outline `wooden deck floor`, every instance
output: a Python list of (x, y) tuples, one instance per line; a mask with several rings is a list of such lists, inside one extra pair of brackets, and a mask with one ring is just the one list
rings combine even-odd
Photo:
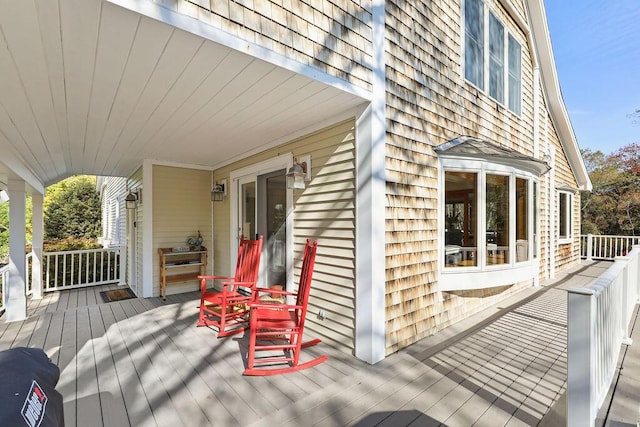
[(21, 346), (43, 348), (62, 373), (57, 389), (64, 397), (65, 426), (74, 426), (246, 426), (314, 392), (326, 387), (366, 365), (356, 359), (321, 345), (307, 351), (309, 355), (323, 353), (331, 355), (330, 360), (312, 369), (293, 374), (266, 378), (242, 376), (247, 343), (242, 335), (219, 340), (211, 329), (195, 327), (199, 298), (196, 293), (168, 297), (165, 303), (159, 298), (140, 298), (104, 304), (98, 292), (115, 287), (107, 286), (46, 294), (42, 300), (29, 302), (29, 317), (25, 322), (0, 323), (0, 350)]
[[(498, 426), (538, 425), (564, 392), (566, 380), (566, 297), (565, 282), (544, 289), (527, 291), (512, 301), (485, 311), (482, 319), (472, 318), (395, 354), (372, 366), (322, 344), (306, 351), (310, 354), (330, 354), (330, 360), (309, 370), (273, 377), (243, 377), (247, 342), (244, 336), (216, 339), (213, 330), (195, 327), (199, 297), (194, 293), (168, 297), (165, 303), (160, 298), (136, 299), (103, 304), (99, 296), (100, 288), (51, 293), (41, 300), (29, 302), (29, 319), (22, 322), (0, 323), (0, 350), (17, 346), (42, 347), (62, 371), (58, 389), (65, 398), (65, 426), (279, 426), (437, 426)], [(589, 280), (603, 270), (591, 267), (572, 276), (571, 283)]]

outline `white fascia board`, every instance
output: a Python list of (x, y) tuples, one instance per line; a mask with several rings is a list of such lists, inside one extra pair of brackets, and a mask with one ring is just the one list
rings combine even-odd
[(527, 2), (533, 36), (533, 41), (539, 56), (538, 61), (540, 65), (543, 90), (547, 101), (551, 116), (563, 147), (577, 181), (580, 190), (591, 191), (592, 185), (581, 154), (562, 96), (556, 69), (552, 46), (547, 23), (543, 0), (528, 0)]

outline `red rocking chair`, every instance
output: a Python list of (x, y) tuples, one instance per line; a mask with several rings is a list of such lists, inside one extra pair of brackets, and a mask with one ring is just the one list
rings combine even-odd
[[(317, 242), (311, 244), (308, 239), (305, 248), (299, 286), (297, 294), (284, 291), (257, 288), (257, 291), (276, 293), (284, 295), (297, 295), (295, 305), (281, 305), (263, 304), (256, 302), (250, 303), (250, 338), (247, 368), (243, 375), (273, 375), (302, 370), (319, 364), (327, 360), (328, 356), (324, 355), (304, 363), (299, 363), (301, 349), (321, 343), (318, 338), (304, 343), (302, 339), (317, 246)], [(256, 357), (256, 352), (270, 352), (262, 357)], [(284, 363), (285, 367), (278, 367)], [(262, 365), (258, 369), (255, 365)]]
[[(213, 326), (218, 328), (218, 338), (242, 332), (248, 327), (247, 315), (249, 304), (256, 295), (255, 289), (258, 276), (263, 239), (261, 235), (257, 240), (246, 240), (242, 236), (239, 245), (235, 277), (217, 276), (209, 276), (205, 275), (199, 276), (201, 289), (200, 313), (197, 326)], [(222, 284), (222, 291), (207, 290), (207, 281), (217, 281)], [(240, 287), (248, 288), (252, 291), (250, 295), (240, 292)]]

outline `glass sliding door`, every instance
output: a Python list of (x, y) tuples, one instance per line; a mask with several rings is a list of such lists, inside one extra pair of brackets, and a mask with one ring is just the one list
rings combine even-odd
[(257, 232), (257, 223), (256, 218), (257, 214), (256, 209), (256, 180), (249, 178), (240, 181), (240, 189), (239, 224), (239, 235), (243, 236), (247, 239), (254, 239)]
[(285, 169), (258, 176), (258, 233), (264, 236), (263, 252), (262, 259), (265, 267), (266, 285), (271, 286), (277, 284), (286, 287), (286, 221), (287, 207)]
[(236, 241), (231, 243), (233, 247), (232, 258), (237, 254), (237, 243), (242, 235), (248, 239), (254, 239), (261, 234), (264, 238), (260, 266), (258, 286), (263, 288), (278, 284), (285, 290), (292, 280), (288, 275), (291, 261), (289, 253), (291, 249), (287, 229), (287, 214), (291, 195), (286, 185), (286, 168), (267, 168), (263, 169), (255, 168), (250, 174), (242, 175), (234, 179), (233, 189), (234, 193), (233, 199), (237, 208), (234, 222), (237, 227), (237, 236)]

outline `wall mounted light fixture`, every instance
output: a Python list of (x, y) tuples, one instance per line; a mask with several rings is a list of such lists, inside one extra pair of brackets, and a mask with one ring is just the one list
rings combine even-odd
[(224, 197), (226, 196), (227, 192), (226, 180), (224, 180), (220, 182), (216, 182), (211, 191), (211, 200), (215, 202), (222, 201), (223, 201)]
[(294, 158), (293, 165), (289, 169), (286, 175), (287, 188), (292, 189), (304, 189), (306, 186), (306, 181), (309, 181), (311, 177), (311, 159), (310, 154), (299, 158)]
[(138, 199), (137, 194), (130, 190), (125, 199), (126, 207), (126, 209), (135, 209), (137, 205), (137, 201)]

